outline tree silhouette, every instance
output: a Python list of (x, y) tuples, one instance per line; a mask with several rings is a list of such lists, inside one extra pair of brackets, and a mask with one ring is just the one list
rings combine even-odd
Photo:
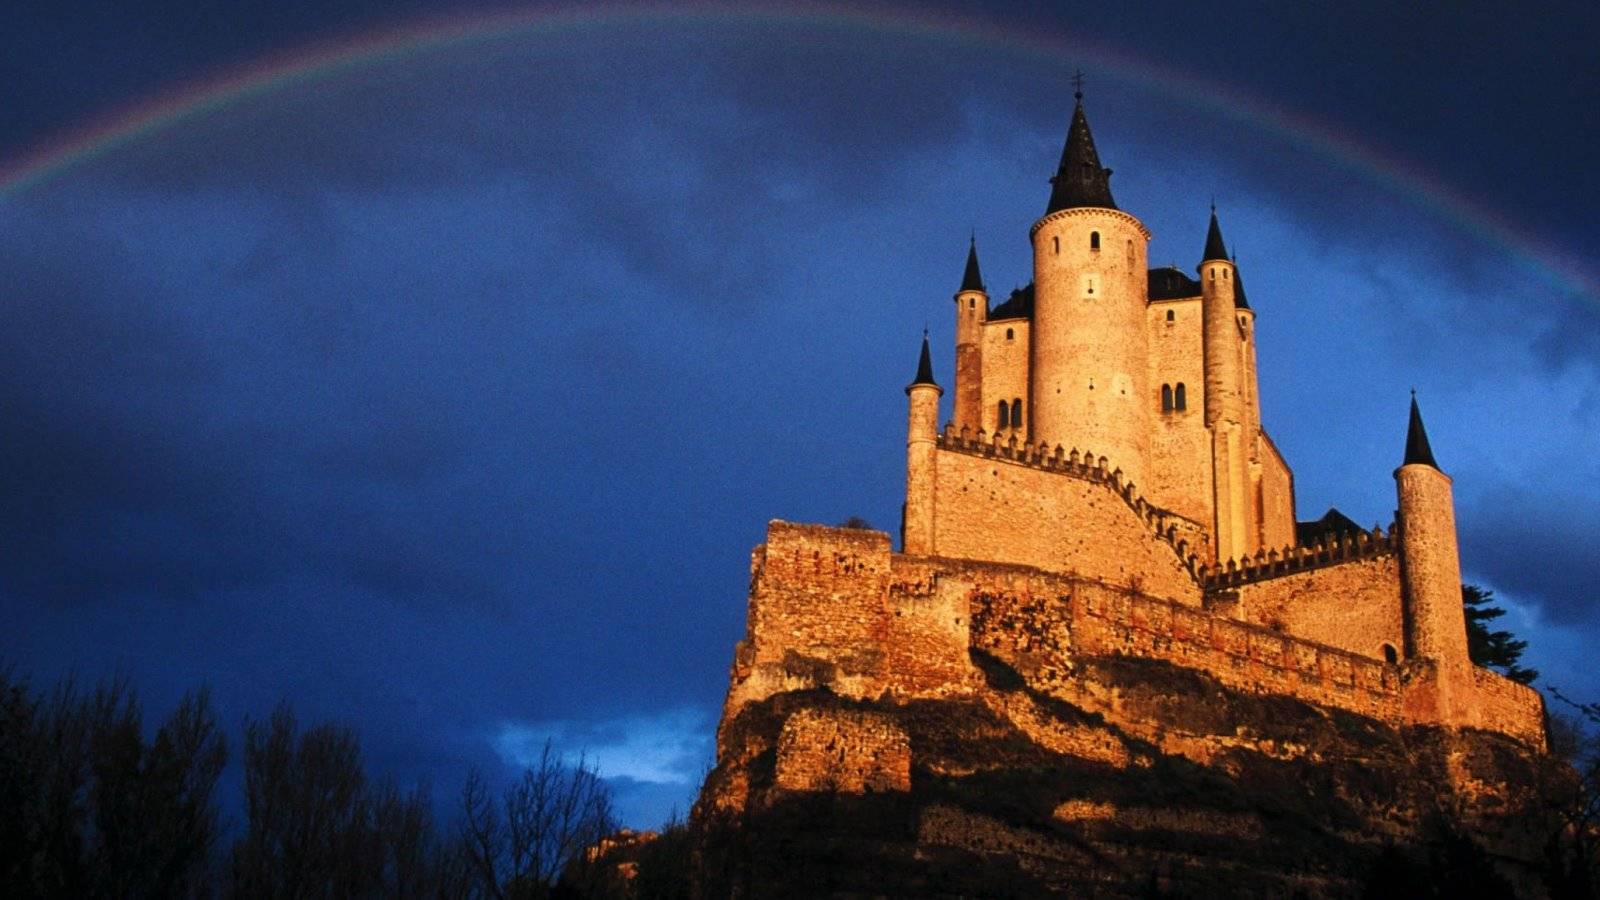
[(1505, 614), (1505, 609), (1490, 604), (1494, 593), (1477, 585), (1463, 584), (1462, 591), (1466, 617), (1469, 657), (1473, 663), (1499, 670), (1509, 678), (1523, 684), (1530, 684), (1539, 677), (1538, 671), (1520, 666), (1520, 659), (1527, 646), (1526, 640), (1518, 640), (1508, 631), (1491, 629), (1489, 624)]

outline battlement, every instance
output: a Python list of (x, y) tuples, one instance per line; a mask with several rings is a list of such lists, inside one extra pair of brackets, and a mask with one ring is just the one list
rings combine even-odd
[(1190, 535), (1198, 538), (1205, 533), (1201, 524), (1151, 504), (1139, 493), (1133, 483), (1125, 479), (1120, 468), (1112, 468), (1107, 457), (1085, 450), (1018, 440), (1014, 433), (995, 432), (992, 436), (980, 427), (974, 435), (966, 426), (958, 430), (948, 423), (936, 439), (936, 447), (942, 450), (1009, 463), (1105, 486), (1123, 502), (1149, 528), (1152, 535), (1172, 550), (1195, 583), (1204, 587), (1202, 557), (1191, 548)]
[[(983, 683), (969, 656), (974, 648), (1012, 662), (1036, 688), (1072, 702), (1084, 701), (1081, 669), (1087, 660), (1123, 656), (1155, 660), (1204, 673), (1229, 687), (1254, 694), (1280, 695), (1394, 724), (1456, 724), (1498, 731), (1535, 746), (1543, 747), (1542, 703), (1535, 692), (1480, 668), (1470, 675), (1478, 699), (1470, 719), (1441, 722), (1436, 697), (1442, 676), (1434, 660), (1375, 657), (1369, 653), (1104, 581), (1025, 565), (897, 554), (882, 533), (775, 522), (753, 557), (749, 630), (736, 655), (725, 720), (743, 705), (783, 692), (822, 689), (856, 701), (890, 697), (902, 700), (972, 694)], [(1365, 581), (1385, 581), (1359, 569), (1386, 559), (1371, 553), (1342, 561), (1351, 575)], [(1300, 578), (1323, 577), (1311, 568), (1299, 570)]]
[(1396, 555), (1400, 550), (1398, 525), (1392, 524), (1387, 532), (1380, 528), (1353, 534), (1330, 534), (1314, 545), (1285, 547), (1281, 550), (1259, 551), (1253, 556), (1210, 567), (1201, 567), (1197, 575), (1208, 592), (1227, 589), (1282, 576), (1359, 560)]

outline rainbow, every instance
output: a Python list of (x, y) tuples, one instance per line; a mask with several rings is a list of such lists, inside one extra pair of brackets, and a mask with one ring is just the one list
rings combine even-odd
[(1529, 239), (1529, 230), (1455, 190), (1421, 168), (1357, 143), (1313, 118), (1261, 100), (1233, 88), (1077, 38), (1033, 33), (951, 13), (890, 6), (721, 4), (692, 2), (664, 4), (577, 4), (433, 19), (299, 48), (137, 104), (59, 138), (7, 164), (0, 160), (0, 201), (14, 197), (145, 136), (209, 113), (291, 87), (428, 53), (438, 53), (512, 37), (557, 35), (578, 30), (602, 30), (621, 26), (743, 24), (766, 26), (839, 28), (1009, 55), (1032, 63), (1061, 67), (1072, 64), (1118, 75), (1123, 80), (1272, 135), (1326, 159), (1430, 211), (1489, 244), (1505, 248), (1535, 275), (1600, 306), (1600, 277), (1558, 249)]

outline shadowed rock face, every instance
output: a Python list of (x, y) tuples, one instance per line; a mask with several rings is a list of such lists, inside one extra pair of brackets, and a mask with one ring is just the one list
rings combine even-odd
[[(1539, 869), (1548, 839), (1560, 828), (1548, 799), (1566, 782), (1563, 765), (1497, 733), (1393, 725), (1288, 698), (1235, 691), (1207, 674), (1147, 658), (1079, 655), (1066, 671), (1043, 672), (1027, 654), (973, 650), (976, 685), (963, 696), (893, 701), (848, 699), (824, 688), (781, 692), (731, 710), (720, 732), (719, 758), (695, 810), (699, 888), (703, 896), (892, 896), (896, 897), (1175, 896), (1406, 896), (1430, 889), (1444, 896), (1542, 896)], [(783, 773), (832, 771), (848, 776), (797, 790), (806, 778)], [(909, 749), (909, 782), (899, 774)]]

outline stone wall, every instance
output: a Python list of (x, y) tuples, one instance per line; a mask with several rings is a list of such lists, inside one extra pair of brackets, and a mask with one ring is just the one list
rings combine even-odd
[(1010, 448), (974, 447), (944, 437), (935, 456), (935, 515), (932, 555), (1023, 564), (1135, 588), (1154, 595), (1198, 605), (1202, 592), (1175, 545), (1157, 537), (1162, 526), (1134, 512), (1141, 500), (1129, 501), (1103, 470), (1063, 462), (1059, 468), (1046, 469), (1041, 461), (1024, 462)]
[(981, 328), (982, 378), (981, 406), (978, 418), (979, 427), (991, 434), (1001, 430), (1008, 434), (1012, 433), (1008, 423), (1003, 429), (997, 427), (998, 403), (1003, 399), (1009, 406), (1020, 398), (1024, 403), (1023, 429), (1016, 434), (1027, 435), (1032, 419), (1032, 411), (1027, 408), (1029, 392), (1029, 341), (1030, 323), (1026, 318), (987, 321)]
[[(1197, 298), (1183, 300), (1154, 302), (1147, 308), (1150, 348), (1149, 402), (1152, 410), (1151, 463), (1146, 474), (1148, 484), (1139, 486), (1151, 503), (1211, 527), (1213, 513), (1209, 434), (1204, 425), (1204, 380), (1201, 301)], [(1184, 384), (1187, 409), (1162, 412), (1161, 386)]]
[(1259, 506), (1262, 547), (1283, 548), (1293, 546), (1296, 540), (1296, 511), (1293, 486), (1293, 475), (1288, 465), (1268, 435), (1263, 431), (1258, 433), (1260, 463)]
[[(789, 691), (824, 689), (851, 700), (907, 700), (975, 695), (984, 683), (969, 651), (975, 649), (1025, 663), (1028, 682), (1045, 687), (1066, 679), (1086, 659), (1125, 656), (1156, 660), (1206, 673), (1228, 687), (1252, 694), (1285, 696), (1395, 724), (1439, 722), (1441, 684), (1432, 660), (1407, 660), (1392, 665), (1366, 648), (1372, 636), (1398, 633), (1393, 604), (1363, 623), (1339, 622), (1338, 597), (1355, 607), (1363, 596), (1379, 604), (1397, 578), (1393, 555), (1355, 559), (1238, 586), (1240, 610), (1278, 609), (1284, 630), (1239, 620), (1189, 602), (1160, 598), (1131, 588), (1025, 565), (891, 554), (887, 536), (878, 532), (774, 522), (753, 557), (748, 633), (737, 651), (723, 723), (748, 703)], [(1482, 670), (1474, 670), (1474, 717), (1450, 724), (1476, 725), (1543, 747), (1543, 709), (1537, 693)], [(1320, 643), (1289, 627), (1291, 620), (1329, 639)], [(1360, 653), (1333, 644), (1340, 641), (1362, 648)], [(1339, 632), (1370, 637), (1347, 640)]]
[(1546, 712), (1542, 697), (1538, 691), (1484, 668), (1473, 667), (1474, 694), (1477, 705), (1479, 727), (1510, 735), (1541, 750), (1546, 748)]
[(847, 793), (906, 791), (910, 789), (911, 748), (908, 737), (891, 716), (868, 711), (808, 708), (796, 711), (785, 720), (778, 742), (775, 783), (779, 789)]
[(1239, 586), (1236, 616), (1244, 621), (1378, 660), (1385, 659), (1385, 644), (1398, 656), (1404, 652), (1404, 628), (1398, 556), (1389, 554), (1304, 570)]

